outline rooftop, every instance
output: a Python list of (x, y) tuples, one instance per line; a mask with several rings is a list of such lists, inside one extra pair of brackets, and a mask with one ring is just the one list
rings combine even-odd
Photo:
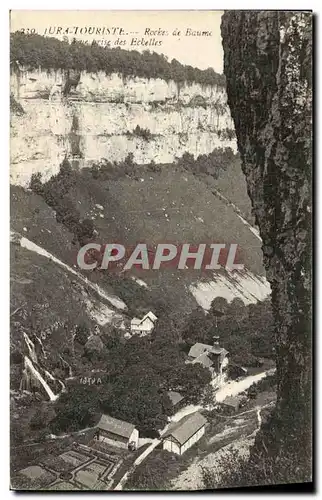
[(188, 355), (195, 358), (199, 357), (199, 356), (207, 351), (217, 355), (221, 354), (225, 355), (229, 353), (223, 348), (219, 346), (200, 343), (195, 343), (190, 349)]
[(202, 427), (208, 422), (198, 411), (194, 413), (189, 415), (172, 425), (164, 435), (164, 437), (171, 436), (182, 445)]
[(146, 319), (148, 318), (152, 320), (154, 323), (157, 319), (157, 316), (153, 313), (150, 311), (143, 317), (142, 322)]
[(123, 437), (128, 438), (130, 437), (134, 429), (135, 429), (135, 425), (114, 418), (103, 414), (99, 422), (96, 427), (99, 429), (104, 430)]
[(243, 396), (239, 395), (238, 395), (234, 397), (231, 396), (227, 397), (223, 400), (221, 404), (232, 407), (236, 409), (238, 409), (240, 403), (244, 398)]
[(175, 391), (168, 391), (167, 393), (173, 405), (175, 405), (179, 403), (179, 402), (183, 400), (183, 396), (179, 393)]
[(134, 326), (140, 326), (146, 319), (150, 319), (153, 323), (157, 320), (157, 318), (151, 311), (144, 315), (142, 319), (137, 318), (133, 318), (131, 321), (131, 325)]
[(192, 362), (192, 364), (198, 363), (202, 364), (205, 368), (209, 368), (212, 367), (213, 363), (213, 362), (208, 356), (206, 352), (195, 358)]

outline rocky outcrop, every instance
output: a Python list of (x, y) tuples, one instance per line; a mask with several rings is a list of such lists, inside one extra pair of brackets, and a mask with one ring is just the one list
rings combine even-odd
[[(12, 99), (25, 113), (16, 112), (17, 106), (13, 107), (11, 113), (11, 183), (27, 185), (32, 173), (42, 171), (45, 180), (56, 173), (62, 160), (67, 156), (74, 165), (81, 167), (103, 159), (120, 162), (130, 153), (134, 153), (134, 161), (139, 164), (150, 163), (152, 159), (157, 163), (171, 163), (186, 152), (196, 155), (207, 154), (219, 147), (230, 147), (236, 151), (235, 135), (224, 89), (220, 86), (205, 86), (195, 83), (180, 85), (172, 81), (167, 82), (161, 79), (125, 78), (115, 74), (107, 75), (103, 72), (94, 73), (57, 70), (31, 70), (21, 67), (14, 67), (11, 74), (11, 87)], [(149, 131), (148, 138), (133, 132), (138, 127)]]
[(263, 243), (264, 263), (272, 290), (272, 297), (276, 326), (276, 351), (278, 390), (276, 413), (270, 429), (271, 435), (267, 442), (270, 450), (281, 456), (291, 450), (300, 452), (299, 463), (311, 457), (311, 397), (312, 385), (311, 320), (311, 231), (311, 122), (312, 118), (311, 101), (312, 16), (308, 13), (298, 12), (267, 12), (227, 11), (222, 18), (222, 32), (224, 51), (224, 70), (227, 81), (228, 101), (236, 129), (237, 139), (254, 213)]

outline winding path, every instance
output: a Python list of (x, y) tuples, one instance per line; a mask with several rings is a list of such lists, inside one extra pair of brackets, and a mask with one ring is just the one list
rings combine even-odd
[[(234, 396), (246, 390), (254, 383), (258, 382), (272, 372), (272, 369), (258, 374), (249, 376), (239, 381), (230, 381), (223, 385), (215, 394), (215, 402), (222, 402), (227, 396)], [(142, 463), (145, 459), (156, 447), (161, 441), (161, 439), (154, 439), (149, 447), (136, 459), (131, 467), (124, 475), (114, 489), (115, 490), (122, 490), (131, 473), (135, 470), (138, 465)], [(180, 420), (184, 417), (199, 410), (205, 408), (200, 405), (190, 405), (182, 409), (172, 416), (170, 421), (160, 433), (160, 438), (166, 432), (171, 422), (176, 422)], [(258, 430), (261, 424), (260, 408), (253, 408), (247, 412), (253, 411), (257, 411), (258, 426)]]

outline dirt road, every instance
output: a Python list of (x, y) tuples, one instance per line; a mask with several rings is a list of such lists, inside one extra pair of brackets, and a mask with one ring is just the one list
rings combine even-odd
[(226, 418), (221, 427), (220, 431), (209, 437), (207, 444), (208, 449), (201, 453), (199, 452), (190, 466), (179, 475), (171, 484), (171, 489), (176, 490), (195, 490), (204, 489), (202, 468), (211, 468), (218, 478), (220, 477), (222, 461), (223, 456), (236, 452), (238, 456), (249, 456), (249, 450), (261, 425), (261, 410), (265, 407), (269, 406), (274, 403), (271, 402), (261, 407), (257, 406), (251, 409), (233, 416)]

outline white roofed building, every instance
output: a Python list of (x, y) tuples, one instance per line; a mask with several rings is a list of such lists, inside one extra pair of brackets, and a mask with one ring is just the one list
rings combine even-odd
[(96, 427), (97, 429), (96, 437), (101, 441), (117, 446), (124, 448), (128, 448), (130, 444), (134, 444), (135, 448), (138, 448), (139, 433), (133, 424), (113, 418), (108, 415), (103, 414), (99, 422)]
[(139, 334), (140, 336), (144, 336), (152, 332), (153, 329), (157, 320), (157, 316), (153, 313), (150, 311), (141, 319), (137, 318), (133, 318), (131, 321), (131, 333), (134, 334)]
[(171, 425), (163, 437), (163, 449), (181, 455), (200, 439), (204, 434), (207, 421), (198, 411), (185, 417), (175, 424)]
[(194, 364), (197, 363), (201, 364), (204, 368), (208, 368), (211, 373), (212, 379), (212, 386), (218, 387), (223, 384), (227, 377), (228, 357), (228, 351), (225, 349), (219, 346), (218, 342), (216, 342), (212, 345), (200, 343), (198, 342), (191, 347), (188, 354), (188, 363)]

